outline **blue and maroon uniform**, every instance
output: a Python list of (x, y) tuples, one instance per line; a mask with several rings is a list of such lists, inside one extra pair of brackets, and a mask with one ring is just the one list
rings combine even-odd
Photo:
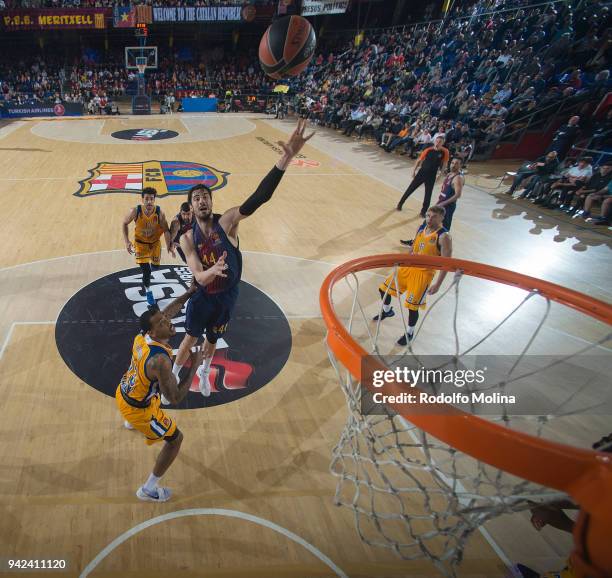
[(187, 305), (185, 329), (187, 334), (194, 337), (201, 337), (205, 332), (210, 341), (218, 339), (227, 329), (233, 308), (237, 300), (242, 270), (242, 257), (238, 248), (233, 246), (219, 222), (220, 215), (213, 214), (213, 225), (208, 236), (202, 232), (195, 220), (192, 226), (194, 247), (204, 270), (211, 268), (226, 251), (227, 268), (224, 272), (227, 277), (216, 277), (211, 283), (204, 287), (200, 287), (197, 291), (189, 300)]
[(194, 220), (188, 222), (183, 220), (179, 212), (175, 217), (178, 221), (179, 225), (179, 228), (173, 240), (173, 242), (177, 244), (177, 252), (185, 264), (186, 260), (183, 250), (180, 246), (180, 237), (189, 230), (192, 229)]
[[(442, 187), (440, 195), (437, 202), (440, 203), (453, 197), (455, 194), (453, 183), (455, 177), (460, 176), (460, 173), (451, 173), (445, 177)], [(445, 212), (443, 227), (448, 230), (450, 230), (451, 225), (454, 212), (456, 208), (456, 202), (453, 202), (444, 206)]]

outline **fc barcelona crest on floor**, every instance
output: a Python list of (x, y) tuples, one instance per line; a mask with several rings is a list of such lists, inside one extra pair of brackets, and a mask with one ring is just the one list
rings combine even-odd
[(226, 185), (228, 172), (221, 171), (211, 166), (193, 162), (151, 160), (142, 162), (128, 163), (118, 163), (102, 162), (89, 171), (90, 175), (79, 183), (81, 188), (73, 195), (80, 197), (86, 197), (99, 194), (116, 193), (132, 193), (139, 194), (144, 187), (154, 187), (157, 191), (158, 197), (185, 194), (193, 185), (204, 184), (212, 190), (220, 189)]

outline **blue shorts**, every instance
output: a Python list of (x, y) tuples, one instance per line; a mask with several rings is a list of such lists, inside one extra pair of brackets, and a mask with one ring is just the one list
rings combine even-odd
[(225, 292), (211, 295), (199, 290), (189, 300), (187, 304), (185, 327), (186, 333), (191, 336), (199, 338), (205, 333), (208, 338), (219, 339), (226, 331), (231, 315), (239, 294), (238, 284)]
[(456, 207), (456, 203), (452, 203), (445, 206), (445, 214), (443, 222), (443, 227), (450, 230), (453, 217)]

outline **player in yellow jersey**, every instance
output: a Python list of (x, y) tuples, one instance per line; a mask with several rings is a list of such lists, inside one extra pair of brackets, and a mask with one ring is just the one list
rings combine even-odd
[(137, 430), (143, 434), (148, 445), (163, 441), (163, 447), (157, 458), (152, 472), (145, 484), (138, 489), (136, 494), (138, 498), (145, 501), (164, 502), (170, 498), (170, 490), (157, 485), (178, 454), (184, 436), (177, 427), (175, 421), (164, 413), (160, 406), (160, 393), (174, 404), (178, 404), (184, 398), (188, 391), (196, 371), (202, 360), (202, 353), (199, 348), (196, 353), (190, 352), (191, 367), (179, 381), (172, 372), (172, 349), (169, 344), (169, 340), (176, 332), (171, 320), (181, 309), (197, 288), (194, 283), (187, 292), (175, 300), (162, 311), (154, 306), (140, 316), (141, 333), (135, 337), (132, 350), (131, 365), (123, 377), (116, 391), (116, 402), (128, 428)]
[[(391, 297), (405, 295), (404, 305), (409, 311), (408, 326), (406, 334), (399, 338), (398, 344), (404, 346), (412, 339), (415, 327), (419, 317), (419, 309), (425, 308), (427, 294), (433, 295), (438, 291), (446, 275), (446, 271), (440, 271), (436, 282), (432, 284), (435, 274), (435, 270), (417, 267), (399, 267), (397, 274), (397, 287), (394, 273), (390, 274), (384, 282), (380, 285), (379, 290), (383, 303), (382, 313), (374, 317), (375, 322), (395, 315), (391, 303)], [(425, 220), (418, 230), (412, 245), (411, 254), (452, 257), (452, 240), (450, 234), (442, 225), (445, 214), (445, 208), (437, 206), (428, 209)]]
[[(132, 208), (123, 221), (123, 232), (124, 240), (128, 253), (135, 254), (136, 262), (141, 267), (143, 278), (143, 285), (149, 306), (155, 305), (155, 299), (151, 287), (151, 281), (152, 267), (159, 266), (161, 258), (161, 245), (160, 238), (163, 234), (168, 252), (175, 258), (175, 252), (166, 218), (160, 207), (155, 204), (157, 192), (153, 187), (147, 187), (141, 192), (142, 204)], [(133, 220), (135, 224), (135, 230), (134, 243), (130, 242), (128, 226)]]

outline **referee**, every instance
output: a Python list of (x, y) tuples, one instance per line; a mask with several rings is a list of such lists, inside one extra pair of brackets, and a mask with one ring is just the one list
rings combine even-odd
[(443, 146), (446, 135), (439, 134), (434, 138), (434, 145), (423, 150), (418, 158), (413, 171), (413, 179), (401, 198), (397, 206), (397, 210), (401, 211), (404, 203), (411, 194), (421, 185), (425, 184), (425, 194), (422, 209), (420, 215), (425, 219), (426, 212), (429, 207), (434, 186), (438, 170), (441, 170), (448, 165), (449, 157), (449, 150)]

